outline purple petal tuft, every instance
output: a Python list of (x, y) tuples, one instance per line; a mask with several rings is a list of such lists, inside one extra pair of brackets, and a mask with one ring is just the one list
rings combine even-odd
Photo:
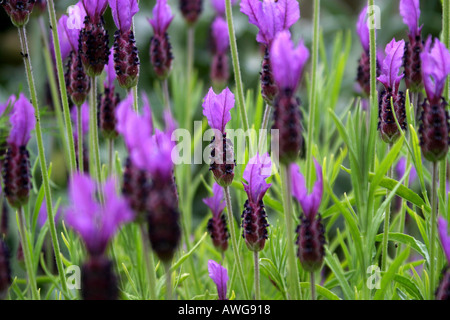
[(420, 34), (420, 29), (418, 25), (418, 21), (421, 13), (419, 0), (400, 0), (399, 10), (404, 22), (408, 27), (411, 35), (415, 37)]
[(216, 94), (211, 87), (203, 102), (203, 115), (207, 117), (208, 123), (212, 129), (216, 129), (223, 133), (225, 132), (225, 128), (227, 123), (231, 120), (230, 110), (234, 107), (235, 99), (233, 94), (228, 87), (223, 90), (220, 94)]
[(369, 29), (367, 25), (367, 6), (365, 6), (362, 10), (359, 16), (359, 18), (356, 25), (356, 30), (358, 35), (360, 39), (361, 44), (364, 50), (364, 51), (368, 52), (369, 50)]
[(108, 0), (112, 13), (113, 18), (116, 25), (118, 29), (119, 29), (123, 32), (127, 31), (131, 29), (132, 21), (133, 16), (139, 11), (138, 2), (137, 0)]
[(263, 154), (261, 156), (257, 153), (254, 157), (250, 159), (243, 174), (243, 178), (247, 181), (247, 184), (243, 183), (245, 190), (248, 196), (250, 202), (254, 203), (258, 203), (263, 197), (271, 185), (264, 180), (269, 177), (271, 174), (272, 165), (270, 157), (268, 153)]
[(227, 300), (227, 283), (229, 279), (227, 269), (222, 266), (218, 263), (213, 260), (209, 260), (208, 263), (208, 269), (210, 278), (213, 280), (217, 287), (219, 300)]
[(152, 12), (153, 14), (153, 18), (148, 20), (152, 26), (155, 34), (164, 35), (174, 17), (171, 10), (170, 6), (167, 4), (167, 0), (157, 0), (156, 4)]
[(438, 228), (442, 246), (443, 249), (448, 262), (450, 265), (450, 236), (448, 233), (448, 224), (446, 220), (444, 218), (440, 217), (438, 221)]
[(10, 116), (11, 129), (9, 137), (7, 141), (8, 143), (13, 144), (19, 147), (27, 144), (31, 137), (30, 132), (34, 129), (36, 122), (35, 116), (35, 112), (34, 108), (27, 98), (21, 93), (18, 100), (14, 104), (11, 117)]
[(224, 192), (223, 187), (216, 183), (214, 183), (213, 188), (213, 196), (208, 198), (204, 198), (203, 201), (211, 210), (214, 216), (219, 218), (226, 206), (226, 204), (224, 200)]
[(401, 67), (402, 67), (404, 51), (405, 43), (403, 39), (397, 42), (394, 37), (390, 43), (388, 43), (385, 49), (386, 56), (383, 62), (381, 70), (381, 75), (376, 79), (379, 81), (385, 86), (386, 90), (392, 89), (396, 93), (398, 90), (399, 84), (404, 75), (398, 75)]

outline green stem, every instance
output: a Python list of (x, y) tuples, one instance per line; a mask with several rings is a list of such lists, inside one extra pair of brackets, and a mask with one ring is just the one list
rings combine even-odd
[(166, 110), (171, 114), (172, 114), (171, 109), (170, 96), (168, 83), (168, 79), (167, 78), (163, 80), (162, 84), (163, 88), (163, 92), (164, 104)]
[(437, 162), (433, 162), (432, 167), (432, 208), (430, 220), (431, 226), (430, 236), (429, 240), (430, 246), (430, 268), (429, 272), (430, 278), (430, 289), (429, 287), (430, 300), (434, 300), (435, 283), (436, 265), (435, 260), (436, 262), (436, 241), (437, 219), (437, 207), (438, 203), (437, 194), (437, 185), (438, 167)]
[(291, 179), (288, 170), (287, 165), (281, 164), (280, 167), (281, 171), (283, 204), (285, 220), (286, 230), (288, 258), (288, 281), (289, 285), (288, 289), (290, 294), (290, 299), (295, 300), (301, 299), (301, 293), (300, 288), (298, 271), (295, 251), (294, 244), (294, 224), (292, 203), (291, 194)]
[(38, 149), (38, 153), (42, 177), (42, 181), (46, 202), (47, 211), (53, 247), (54, 252), (62, 289), (65, 295), (67, 294), (67, 286), (63, 266), (60, 255), (60, 250), (54, 219), (51, 191), (50, 186), (46, 162), (41, 126), (40, 115), (35, 86), (32, 70), (30, 53), (29, 53), (25, 27), (21, 27), (19, 30), (19, 35), (25, 66), (28, 84), (32, 102), (35, 111), (36, 125), (35, 130)]
[(315, 281), (315, 277), (314, 272), (311, 272), (310, 275), (311, 296), (311, 300), (316, 300), (316, 294)]
[(246, 280), (243, 269), (241, 258), (239, 254), (237, 239), (234, 226), (234, 222), (235, 220), (233, 216), (229, 187), (224, 187), (228, 219), (230, 225), (229, 226), (231, 238), (234, 257), (235, 261), (234, 262), (237, 266), (238, 272), (241, 282), (242, 287), (244, 292), (244, 296), (246, 300), (249, 300), (250, 298), (245, 280)]
[(52, 31), (54, 48), (57, 67), (57, 71), (62, 104), (63, 108), (64, 119), (66, 128), (66, 136), (69, 146), (69, 159), (70, 169), (72, 172), (76, 171), (76, 164), (75, 145), (70, 114), (69, 105), (65, 81), (62, 57), (61, 54), (59, 36), (57, 28), (58, 24), (55, 11), (54, 0), (47, 0), (50, 19), (50, 23)]
[(90, 111), (91, 109), (90, 118), (90, 140), (92, 141), (90, 147), (92, 148), (90, 151), (91, 157), (93, 157), (94, 163), (94, 169), (95, 175), (94, 175), (97, 179), (100, 185), (102, 181), (101, 167), (99, 147), (98, 127), (97, 110), (98, 112), (97, 99), (97, 88), (96, 77), (91, 77), (91, 100)]
[(258, 149), (259, 153), (263, 152), (263, 151), (267, 150), (264, 146), (266, 143), (268, 134), (267, 130), (270, 117), (272, 109), (272, 107), (270, 104), (266, 104), (266, 106), (260, 131), (260, 136), (259, 140)]
[(41, 15), (39, 18), (39, 23), (41, 30), (41, 34), (43, 42), (43, 53), (45, 61), (46, 69), (47, 74), (49, 82), (51, 96), (56, 117), (62, 146), (63, 146), (65, 158), (68, 162), (70, 158), (70, 152), (65, 134), (66, 135), (63, 115), (61, 109), (60, 97), (58, 88), (55, 77), (53, 63), (50, 52), (44, 20)]
[(172, 272), (170, 266), (170, 262), (166, 262), (168, 263), (164, 263), (166, 275), (166, 300), (173, 300), (174, 296), (173, 298), (172, 281)]
[(29, 284), (31, 288), (32, 300), (39, 300), (39, 293), (37, 287), (37, 285), (33, 268), (33, 264), (31, 258), (32, 253), (30, 250), (28, 238), (27, 233), (27, 229), (25, 223), (25, 218), (24, 211), (22, 207), (18, 208), (19, 222), (19, 229), (25, 262), (26, 269), (28, 276)]
[(236, 38), (234, 27), (233, 20), (231, 5), (231, 0), (225, 0), (226, 12), (226, 17), (228, 28), (232, 60), (235, 79), (236, 84), (236, 88), (237, 94), (236, 93), (238, 107), (245, 132), (248, 132), (249, 128), (248, 120), (245, 105), (243, 86), (240, 68), (239, 61)]
[(312, 62), (311, 81), (311, 88), (309, 100), (310, 101), (309, 116), (308, 126), (307, 143), (307, 156), (306, 160), (307, 164), (306, 178), (306, 182), (307, 186), (311, 186), (311, 175), (313, 171), (313, 161), (312, 157), (313, 143), (314, 125), (316, 109), (317, 74), (317, 70), (319, 47), (319, 31), (320, 9), (320, 0), (314, 0), (313, 26), (314, 24), (313, 33)]
[(145, 260), (147, 273), (147, 279), (150, 290), (150, 300), (157, 300), (156, 287), (156, 277), (153, 257), (148, 241), (147, 232), (144, 223), (140, 223), (141, 234), (143, 246)]
[[(382, 271), (387, 271), (388, 251), (388, 239), (390, 224), (390, 216), (391, 214), (390, 205), (389, 203), (386, 207), (385, 213), (384, 224), (383, 242), (382, 263)], [(392, 178), (393, 176), (393, 167), (392, 165), (389, 169), (387, 178)], [(386, 198), (389, 196), (390, 190), (386, 190)], [(387, 154), (388, 153), (392, 147), (391, 143), (390, 145), (389, 143), (388, 150)]]
[(260, 280), (259, 261), (259, 253), (258, 251), (254, 251), (254, 278), (255, 284), (254, 282), (255, 288), (255, 300), (259, 300), (261, 299), (260, 288)]
[(115, 139), (112, 138), (108, 139), (108, 175), (111, 176), (114, 174), (114, 161), (113, 157), (114, 153), (114, 140)]
[(81, 106), (77, 106), (77, 128), (78, 148), (78, 168), (80, 173), (84, 173), (83, 153), (83, 135), (82, 122), (83, 124), (82, 117), (82, 108)]
[(134, 110), (137, 114), (139, 109), (139, 108), (138, 104), (139, 105), (138, 88), (138, 86), (137, 85), (132, 88), (134, 100), (133, 103)]

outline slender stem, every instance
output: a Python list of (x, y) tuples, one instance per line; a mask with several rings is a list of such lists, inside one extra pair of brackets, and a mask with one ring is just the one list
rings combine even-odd
[(32, 298), (34, 300), (39, 300), (39, 294), (36, 281), (32, 263), (31, 258), (31, 253), (28, 240), (27, 233), (27, 229), (25, 223), (25, 218), (24, 211), (22, 207), (18, 208), (19, 222), (19, 229), (25, 262), (25, 264), (28, 276), (29, 284), (31, 288)]
[[(187, 102), (190, 103), (191, 101), (191, 83), (194, 64), (195, 39), (195, 26), (193, 25), (188, 27), (187, 36), (187, 69), (188, 97), (189, 101)], [(190, 107), (190, 104), (188, 104), (188, 107)]]
[(249, 128), (247, 113), (246, 112), (244, 95), (243, 86), (240, 68), (239, 61), (236, 38), (233, 21), (231, 6), (231, 0), (225, 0), (226, 12), (226, 18), (228, 26), (231, 53), (233, 66), (236, 85), (237, 97), (237, 101), (238, 107), (245, 132), (248, 132)]
[(259, 300), (261, 299), (260, 288), (260, 280), (259, 261), (259, 253), (258, 251), (254, 251), (254, 274), (255, 296), (255, 300)]
[(38, 148), (38, 152), (41, 171), (46, 204), (52, 242), (54, 252), (62, 289), (66, 296), (67, 291), (67, 286), (63, 266), (60, 255), (60, 250), (54, 219), (51, 191), (50, 186), (46, 162), (41, 125), (39, 108), (37, 98), (31, 63), (31, 58), (29, 53), (25, 27), (21, 27), (19, 30), (19, 35), (25, 66), (28, 84), (32, 102), (35, 112), (36, 124), (35, 131)]
[(114, 140), (115, 139), (111, 138), (109, 139), (108, 140), (108, 174), (109, 176), (113, 175), (114, 167), (114, 161), (113, 157), (114, 153)]
[(169, 262), (164, 264), (165, 265), (166, 279), (166, 300), (173, 300), (172, 280), (172, 272), (170, 267), (170, 263)]
[(314, 5), (313, 22), (314, 26), (313, 31), (312, 63), (311, 80), (311, 88), (309, 100), (310, 101), (309, 116), (308, 126), (307, 145), (307, 157), (306, 159), (307, 163), (306, 180), (307, 186), (311, 186), (311, 174), (313, 170), (313, 161), (312, 157), (313, 143), (314, 125), (316, 110), (316, 102), (317, 80), (317, 69), (319, 49), (319, 31), (320, 9), (320, 0), (314, 0)]
[(171, 108), (170, 95), (169, 91), (168, 80), (167, 78), (163, 80), (162, 84), (163, 88), (163, 92), (164, 104), (166, 110), (170, 112), (171, 115)]
[[(388, 239), (390, 224), (390, 217), (391, 213), (390, 206), (391, 208), (390, 203), (386, 206), (384, 224), (383, 242), (382, 263), (382, 271), (387, 271), (388, 251)], [(393, 167), (392, 165), (389, 169), (388, 174), (388, 178), (392, 178), (393, 174)], [(390, 190), (386, 190), (386, 198), (389, 196)], [(390, 145), (389, 143), (388, 150), (388, 154), (392, 147), (391, 143)]]
[(98, 117), (97, 94), (97, 90), (96, 77), (91, 77), (91, 100), (90, 111), (91, 109), (90, 118), (90, 139), (92, 142), (90, 146), (92, 148), (90, 151), (91, 157), (93, 157), (94, 163), (94, 167), (93, 169), (97, 178), (99, 185), (102, 181), (101, 170), (101, 166), (99, 149), (98, 126)]
[(272, 109), (272, 107), (270, 104), (266, 104), (266, 106), (260, 131), (260, 137), (258, 146), (258, 150), (260, 153), (266, 150), (264, 147), (266, 143), (268, 134), (267, 130), (270, 117)]
[(288, 261), (288, 279), (289, 287), (290, 299), (294, 300), (294, 299), (298, 300), (301, 298), (301, 294), (299, 282), (299, 278), (297, 264), (294, 245), (294, 239), (293, 212), (291, 198), (291, 179), (288, 173), (288, 169), (286, 165), (282, 164), (280, 167), (281, 171), (282, 187), (283, 204), (285, 220), (287, 241)]
[(63, 108), (64, 119), (66, 128), (66, 136), (69, 146), (69, 158), (70, 168), (72, 172), (76, 171), (76, 164), (75, 145), (70, 114), (69, 105), (66, 86), (65, 81), (64, 73), (63, 64), (61, 53), (58, 29), (58, 24), (55, 11), (54, 0), (47, 0), (48, 7), (53, 38), (54, 49), (56, 61), (59, 86), (61, 97), (62, 104)]
[(316, 300), (316, 295), (315, 280), (315, 276), (314, 272), (311, 272), (310, 275), (311, 294), (311, 300)]
[(435, 284), (436, 264), (436, 241), (437, 219), (437, 200), (438, 202), (437, 195), (437, 188), (438, 166), (437, 162), (433, 162), (432, 167), (432, 208), (430, 220), (431, 226), (430, 236), (429, 240), (430, 246), (430, 269), (429, 273), (430, 277), (430, 287), (429, 292), (430, 296), (430, 300), (434, 299)]
[(156, 277), (153, 257), (148, 241), (147, 231), (145, 227), (144, 223), (140, 223), (141, 234), (143, 246), (145, 262), (146, 264), (147, 275), (147, 279), (150, 290), (150, 298), (151, 300), (155, 300), (157, 299), (156, 290)]
[[(50, 53), (50, 49), (47, 37), (47, 32), (45, 28), (45, 24), (43, 16), (39, 16), (39, 22), (43, 44), (43, 51), (48, 79), (49, 81), (50, 91), (59, 131), (61, 141), (64, 151), (66, 160), (69, 161), (70, 157), (70, 152), (67, 141), (66, 136), (65, 127), (60, 100), (60, 96), (57, 83), (55, 77), (53, 62)], [(70, 162), (67, 163), (70, 165)]]
[(84, 173), (83, 153), (83, 135), (82, 122), (83, 124), (82, 117), (82, 108), (81, 106), (77, 106), (77, 129), (78, 149), (78, 168), (80, 173)]
[(139, 102), (138, 91), (138, 87), (137, 85), (132, 88), (133, 94), (134, 100), (133, 98), (133, 103), (134, 111), (137, 113), (139, 109)]
[(416, 122), (417, 113), (419, 109), (418, 106), (419, 92), (412, 92), (410, 93), (411, 99), (411, 101), (413, 105), (414, 114), (413, 119), (414, 120), (413, 127), (416, 127), (415, 120)]
[(230, 226), (230, 233), (232, 242), (232, 246), (235, 260), (234, 262), (237, 266), (238, 271), (244, 293), (245, 299), (249, 300), (250, 298), (245, 280), (246, 280), (243, 269), (241, 258), (239, 254), (238, 248), (237, 239), (234, 226), (234, 220), (231, 202), (229, 187), (224, 187), (228, 219)]

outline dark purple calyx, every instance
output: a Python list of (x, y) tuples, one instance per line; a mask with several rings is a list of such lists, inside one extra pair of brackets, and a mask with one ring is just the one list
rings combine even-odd
[(446, 267), (443, 271), (442, 276), (439, 287), (437, 289), (435, 294), (436, 300), (444, 300), (449, 301), (450, 299), (450, 268)]
[(31, 170), (29, 157), (29, 153), (25, 146), (18, 147), (14, 145), (10, 145), (6, 153), (2, 169), (2, 173), (4, 184), (4, 193), (10, 205), (15, 208), (19, 208), (28, 202), (29, 196), (29, 192), (32, 188), (31, 177)]
[[(356, 79), (361, 88), (362, 92), (365, 96), (365, 97), (369, 97), (370, 95), (370, 60), (369, 53), (365, 51), (363, 51), (359, 60), (358, 61), (357, 77)], [(378, 59), (376, 62), (376, 71), (377, 75), (375, 76), (379, 77), (380, 75), (380, 67)]]
[(213, 174), (216, 181), (220, 186), (225, 187), (230, 186), (234, 178), (234, 173), (235, 163), (233, 146), (232, 141), (226, 138), (226, 133), (223, 133), (219, 143), (216, 142), (216, 137), (214, 136), (212, 140), (210, 145), (211, 149), (210, 161), (210, 167), (209, 169)]
[(149, 194), (147, 198), (147, 216), (149, 235), (151, 246), (161, 261), (168, 263), (172, 260), (180, 241), (181, 236), (180, 217), (178, 206), (178, 196), (175, 184), (173, 178), (169, 179), (162, 177), (152, 177), (153, 179)]
[(117, 121), (115, 112), (116, 108), (120, 101), (119, 94), (114, 92), (113, 88), (105, 86), (103, 94), (99, 95), (98, 99), (99, 125), (103, 135), (108, 139), (113, 139), (118, 136), (118, 132), (116, 131)]
[(101, 256), (91, 256), (86, 263), (82, 266), (81, 281), (81, 292), (83, 300), (117, 300), (119, 293), (116, 275), (114, 274), (112, 262), (104, 256), (100, 255)]
[(65, 79), (67, 90), (67, 92), (71, 98), (72, 102), (79, 107), (84, 103), (89, 93), (90, 87), (90, 80), (88, 76), (85, 71), (80, 54), (72, 51), (69, 57), (67, 64), (67, 69), (65, 75)]
[(421, 61), (420, 54), (423, 50), (424, 45), (420, 34), (414, 37), (410, 35), (409, 38), (410, 41), (405, 44), (405, 49), (403, 59), (404, 75), (406, 86), (410, 91), (414, 92), (418, 92), (423, 88), (422, 79)]
[(179, 5), (180, 11), (181, 11), (184, 18), (188, 24), (195, 24), (195, 23), (198, 19), (203, 9), (203, 0), (180, 0)]
[(131, 30), (124, 32), (117, 30), (114, 36), (114, 66), (119, 84), (125, 89), (129, 89), (137, 85), (139, 73), (140, 59), (139, 61), (138, 50), (133, 31)]
[(155, 34), (150, 41), (150, 59), (153, 66), (155, 72), (160, 79), (165, 79), (171, 71), (173, 59), (172, 48), (170, 41), (170, 38), (167, 32), (163, 35)]
[(221, 213), (220, 216), (214, 216), (210, 218), (207, 225), (207, 229), (211, 237), (214, 246), (218, 249), (223, 252), (227, 250), (228, 246), (228, 242), (229, 234), (227, 227), (227, 222), (226, 218), (225, 213)]
[(6, 244), (0, 235), (0, 300), (3, 300), (5, 297), (11, 284), (11, 278), (10, 257), (10, 252)]
[[(393, 111), (402, 130), (406, 130), (407, 126), (405, 103), (405, 98), (404, 94), (400, 90), (397, 94), (393, 94), (393, 92), (384, 90), (380, 95), (379, 104), (379, 108), (378, 129), (382, 140), (387, 143), (392, 143), (396, 141), (401, 135), (394, 117)], [(391, 102), (391, 97), (392, 99), (392, 105)]]
[(448, 152), (449, 140), (449, 132), (450, 128), (448, 112), (446, 110), (447, 103), (443, 97), (439, 103), (431, 103), (427, 98), (422, 105), (422, 113), (420, 119), (419, 135), (420, 139), (420, 145), (425, 158), (430, 161), (435, 162), (444, 158)]
[(325, 230), (322, 223), (320, 214), (311, 218), (307, 218), (302, 214), (300, 217), (301, 224), (297, 227), (297, 239), (296, 243), (298, 246), (297, 256), (298, 256), (304, 270), (311, 272), (317, 271), (322, 265), (325, 254), (324, 244), (326, 243), (325, 238)]
[(251, 202), (247, 199), (244, 205), (244, 210), (241, 216), (242, 218), (243, 237), (249, 250), (258, 252), (264, 248), (265, 243), (268, 238), (268, 229), (269, 225), (267, 220), (267, 216), (264, 205), (262, 199), (257, 203)]
[(279, 158), (282, 163), (288, 164), (296, 160), (300, 153), (304, 153), (304, 140), (302, 135), (303, 129), (302, 122), (302, 115), (300, 109), (301, 100), (295, 97), (290, 90), (284, 90), (279, 93), (274, 103), (274, 107), (273, 120), (274, 120), (272, 129), (278, 130), (279, 142)]
[(5, 10), (10, 17), (13, 24), (17, 27), (21, 27), (27, 24), (31, 13), (37, 0), (0, 0), (0, 5), (2, 5)]
[(149, 174), (144, 170), (137, 168), (132, 162), (130, 156), (126, 160), (125, 168), (123, 178), (122, 193), (127, 200), (129, 205), (136, 214), (136, 219), (138, 222), (145, 221), (146, 217), (146, 204), (150, 189), (150, 181)]
[(92, 77), (98, 76), (102, 73), (104, 66), (108, 63), (109, 53), (109, 39), (108, 32), (105, 30), (103, 17), (96, 17), (92, 19), (87, 15), (84, 22), (84, 28), (80, 30), (79, 45), (79, 50), (81, 58), (87, 74)]
[(269, 50), (266, 45), (262, 63), (261, 68), (260, 76), (261, 88), (261, 94), (264, 99), (268, 104), (273, 105), (275, 99), (278, 93), (278, 87), (275, 83), (270, 60)]

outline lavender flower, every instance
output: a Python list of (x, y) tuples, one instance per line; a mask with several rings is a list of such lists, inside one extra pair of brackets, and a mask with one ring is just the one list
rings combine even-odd
[(230, 185), (234, 177), (234, 170), (235, 162), (232, 142), (226, 138), (225, 126), (231, 119), (230, 110), (234, 107), (235, 101), (233, 93), (226, 87), (220, 94), (216, 94), (211, 87), (204, 99), (203, 106), (203, 115), (207, 118), (209, 126), (214, 130), (214, 136), (211, 143), (211, 158), (210, 169), (213, 173), (215, 179), (218, 184), (224, 187)]
[(314, 159), (316, 170), (316, 181), (310, 194), (308, 194), (305, 180), (303, 176), (299, 171), (298, 165), (294, 163), (290, 165), (290, 172), (292, 183), (292, 194), (298, 201), (302, 209), (302, 213), (300, 216), (301, 224), (298, 226), (296, 231), (298, 235), (297, 241), (298, 249), (298, 255), (303, 267), (306, 271), (313, 272), (317, 270), (321, 267), (325, 253), (324, 249), (325, 241), (325, 229), (321, 221), (321, 217), (318, 213), (322, 199), (323, 189), (322, 169), (318, 162)]
[(278, 88), (274, 82), (273, 69), (269, 49), (277, 33), (288, 30), (300, 17), (300, 11), (298, 2), (294, 0), (278, 0), (280, 1), (265, 0), (262, 2), (258, 0), (243, 0), (240, 5), (241, 11), (249, 17), (249, 22), (259, 28), (259, 32), (257, 36), (257, 41), (261, 43), (264, 47), (264, 57), (262, 63), (260, 77), (262, 95), (266, 102), (272, 105), (278, 93)]
[[(399, 91), (399, 86), (400, 82), (403, 77), (403, 74), (399, 75), (399, 71), (402, 64), (404, 49), (404, 40), (396, 41), (393, 39), (386, 47), (385, 51), (386, 55), (381, 68), (381, 75), (376, 79), (384, 85), (385, 90), (381, 92), (379, 100), (379, 118), (378, 127), (381, 139), (387, 143), (392, 143), (401, 135), (396, 124), (393, 112), (395, 112), (396, 117), (400, 126), (403, 130), (406, 130), (406, 121), (405, 98), (403, 92)], [(392, 99), (392, 107), (391, 104), (391, 97)]]
[(153, 10), (153, 18), (148, 20), (152, 26), (154, 34), (150, 41), (150, 59), (156, 74), (159, 78), (164, 79), (167, 77), (172, 67), (173, 56), (172, 52), (172, 48), (167, 30), (174, 16), (169, 5), (167, 4), (167, 0), (157, 0), (156, 4)]
[(218, 263), (213, 260), (209, 260), (208, 263), (208, 269), (209, 275), (212, 280), (216, 284), (218, 293), (218, 299), (221, 300), (228, 300), (227, 297), (227, 283), (229, 279), (227, 269), (222, 266)]
[(283, 31), (278, 33), (272, 45), (270, 52), (273, 70), (274, 79), (279, 89), (279, 92), (274, 103), (274, 120), (273, 129), (279, 130), (279, 158), (281, 162), (286, 163), (293, 162), (298, 156), (304, 147), (302, 133), (303, 129), (301, 124), (302, 116), (299, 108), (300, 104), (300, 100), (295, 97), (295, 92), (299, 85), (304, 66), (309, 57), (309, 52), (302, 42), (295, 48), (292, 42), (288, 31)]
[(80, 33), (79, 40), (79, 49), (82, 61), (88, 75), (92, 77), (100, 75), (108, 61), (109, 51), (109, 37), (107, 32), (104, 27), (104, 20), (102, 15), (106, 9), (108, 4), (107, 0), (81, 0), (87, 14), (84, 21), (84, 26)]
[[(356, 26), (356, 30), (360, 40), (363, 50), (360, 58), (358, 62), (357, 81), (361, 89), (367, 98), (370, 94), (370, 70), (369, 47), (369, 31), (366, 20), (367, 14), (367, 5), (362, 10), (359, 16)], [(377, 69), (377, 77), (379, 74), (379, 69)]]
[(0, 3), (3, 7), (8, 15), (11, 19), (12, 23), (17, 27), (21, 27), (27, 24), (31, 13), (37, 0), (1, 0)]
[(267, 215), (264, 208), (263, 197), (271, 185), (265, 181), (270, 175), (272, 166), (269, 154), (267, 153), (260, 156), (258, 152), (254, 157), (250, 159), (248, 164), (244, 172), (243, 177), (247, 182), (247, 184), (243, 183), (246, 192), (248, 197), (244, 205), (244, 210), (242, 216), (243, 237), (249, 250), (254, 251), (259, 251), (263, 249), (268, 236), (268, 232), (267, 228), (269, 225), (267, 219)]
[(116, 31), (114, 37), (114, 63), (118, 81), (121, 86), (127, 89), (131, 88), (137, 85), (140, 64), (137, 47), (135, 43), (134, 31), (131, 29), (133, 16), (139, 11), (138, 2), (137, 0), (108, 0), (110, 5), (114, 21), (119, 30)]
[(217, 16), (211, 26), (212, 42), (213, 46), (212, 50), (213, 54), (210, 76), (213, 82), (218, 86), (222, 86), (228, 81), (229, 75), (229, 69), (228, 58), (227, 54), (229, 47), (229, 36), (227, 22), (221, 16)]
[(26, 97), (21, 93), (14, 105), (11, 117), (10, 116), (11, 130), (7, 141), (8, 145), (8, 149), (3, 163), (2, 170), (4, 185), (4, 192), (11, 206), (15, 208), (19, 208), (27, 202), (29, 197), (29, 191), (31, 188), (31, 170), (29, 158), (29, 153), (26, 146), (31, 137), (30, 132), (34, 129), (36, 122), (34, 115), (34, 108)]
[(403, 62), (405, 77), (405, 82), (408, 89), (414, 92), (419, 92), (422, 87), (421, 61), (420, 55), (423, 50), (423, 43), (421, 35), (421, 29), (423, 28), (418, 26), (418, 22), (420, 15), (420, 7), (419, 0), (400, 0), (399, 10), (405, 24), (408, 26), (409, 30), (408, 36), (409, 40), (406, 44), (404, 53)]
[(104, 92), (99, 95), (98, 99), (99, 121), (99, 125), (103, 135), (109, 139), (114, 139), (118, 134), (116, 128), (117, 123), (117, 119), (115, 113), (116, 108), (120, 101), (120, 96), (115, 91), (114, 81), (116, 77), (115, 64), (114, 62), (115, 58), (113, 53), (111, 49), (108, 63), (105, 69), (107, 75), (106, 79), (104, 83)]
[(203, 202), (211, 209), (212, 213), (212, 218), (209, 219), (207, 227), (209, 233), (212, 239), (214, 246), (222, 252), (226, 251), (228, 247), (228, 243), (229, 233), (228, 233), (226, 217), (223, 211), (225, 210), (226, 204), (224, 200), (224, 191), (222, 187), (218, 184), (214, 182), (213, 189), (213, 197), (203, 199)]
[(447, 267), (443, 271), (442, 279), (438, 288), (436, 291), (436, 300), (450, 300), (450, 271), (449, 267), (450, 263), (450, 237), (448, 234), (448, 224), (446, 220), (441, 217), (438, 221), (439, 234), (442, 246), (445, 256), (447, 259)]
[(196, 23), (203, 9), (203, 0), (179, 0), (179, 8), (187, 24), (192, 25)]
[(442, 96), (447, 76), (450, 72), (450, 53), (446, 47), (436, 38), (433, 44), (430, 36), (426, 42), (423, 52), (420, 55), (422, 63), (422, 73), (423, 81), (427, 97), (422, 105), (423, 110), (420, 119), (420, 125), (419, 132), (421, 149), (426, 159), (433, 162), (438, 161), (445, 157), (448, 151), (449, 139), (449, 117), (446, 109), (447, 103)]

